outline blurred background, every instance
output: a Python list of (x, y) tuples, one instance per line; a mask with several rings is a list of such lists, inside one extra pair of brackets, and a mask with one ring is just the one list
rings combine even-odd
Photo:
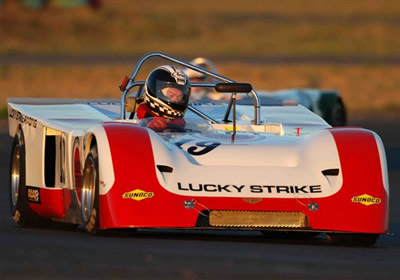
[(147, 52), (158, 51), (189, 60), (198, 56), (211, 58), (215, 62), (220, 73), (240, 82), (250, 82), (258, 90), (274, 90), (294, 88), (315, 88), (340, 90), (350, 116), (360, 112), (376, 112), (383, 113), (400, 112), (400, 1), (396, 0), (305, 0), (301, 1), (289, 0), (204, 0), (200, 1), (160, 0), (133, 1), (127, 0), (0, 0), (0, 109), (2, 117), (6, 117), (6, 98), (19, 96), (36, 97), (108, 97), (119, 98), (120, 94), (118, 87), (125, 76), (130, 74), (137, 60)]

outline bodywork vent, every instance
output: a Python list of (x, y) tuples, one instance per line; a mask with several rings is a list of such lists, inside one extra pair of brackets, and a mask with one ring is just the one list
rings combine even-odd
[(308, 227), (308, 222), (307, 217), (304, 213), (298, 212), (275, 212), (253, 211), (220, 211), (214, 210), (210, 211), (209, 222), (211, 226), (220, 227), (249, 227), (272, 228), (304, 228)]

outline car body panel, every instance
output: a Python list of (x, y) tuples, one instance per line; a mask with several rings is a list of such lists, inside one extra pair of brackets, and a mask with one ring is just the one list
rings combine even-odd
[[(25, 138), (26, 154), (26, 184), (28, 188), (28, 204), (37, 215), (57, 221), (79, 224), (83, 222), (81, 200), (83, 168), (91, 148), (96, 144), (98, 163), (98, 213), (100, 229), (124, 228), (198, 228), (262, 230), (289, 230), (380, 234), (388, 232), (389, 200), (389, 187), (384, 146), (376, 133), (365, 129), (351, 127), (337, 128), (330, 125), (320, 116), (301, 105), (278, 106), (236, 105), (226, 121), (227, 104), (217, 104), (213, 102), (192, 103), (193, 108), (218, 121), (214, 123), (191, 110), (185, 113), (186, 126), (184, 131), (170, 131), (156, 132), (143, 125), (144, 120), (121, 118), (122, 101), (102, 99), (33, 99), (13, 98), (8, 100), (9, 132), (12, 137), (21, 129)], [(263, 221), (260, 225), (250, 220), (260, 218), (288, 217), (297, 215), (303, 220), (294, 226), (289, 223), (278, 226)], [(215, 223), (213, 219), (220, 221), (218, 216), (231, 215), (243, 218), (244, 222), (237, 225)], [(258, 123), (256, 111), (261, 115)]]

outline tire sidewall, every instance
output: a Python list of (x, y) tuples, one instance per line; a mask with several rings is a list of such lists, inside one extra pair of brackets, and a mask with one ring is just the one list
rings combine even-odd
[[(28, 214), (29, 208), (27, 199), (25, 169), (25, 150), (24, 135), (21, 127), (16, 134), (13, 141), (12, 145), (12, 149), (10, 161), (9, 180), (9, 198), (10, 208), (11, 214), (14, 220), (19, 224), (23, 225), (27, 222), (28, 218)], [(13, 204), (12, 197), (12, 171), (13, 159), (15, 154), (18, 149), (20, 155), (19, 162), (19, 177), (18, 196), (15, 205)]]
[[(89, 233), (95, 234), (98, 232), (99, 224), (99, 171), (98, 156), (97, 149), (96, 145), (93, 145), (85, 161), (83, 172), (83, 182), (85, 179), (87, 166), (89, 163), (89, 161), (93, 161), (96, 174), (95, 183), (95, 192), (93, 206), (87, 220), (84, 219), (84, 215), (82, 213), (82, 219), (84, 227)], [(83, 195), (81, 193), (81, 198)], [(83, 191), (83, 186), (82, 189)]]
[(331, 118), (331, 125), (335, 127), (336, 126), (345, 126), (347, 122), (346, 115), (346, 111), (343, 103), (339, 100), (335, 103), (335, 104), (332, 109)]

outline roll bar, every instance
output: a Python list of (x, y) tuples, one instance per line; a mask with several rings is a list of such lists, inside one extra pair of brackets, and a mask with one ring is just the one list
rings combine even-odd
[[(121, 97), (120, 114), (120, 119), (126, 119), (126, 98), (130, 89), (135, 86), (141, 86), (145, 85), (143, 81), (134, 81), (138, 73), (145, 61), (151, 58), (155, 57), (159, 57), (171, 62), (178, 64), (182, 66), (199, 72), (212, 77), (218, 80), (228, 83), (235, 83), (235, 81), (227, 78), (220, 75), (207, 70), (174, 57), (158, 52), (153, 52), (147, 54), (140, 58), (135, 67), (132, 73), (129, 78), (128, 84), (126, 86), (123, 90)], [(252, 99), (254, 106), (254, 123), (259, 126), (260, 122), (260, 105), (259, 98), (256, 92), (252, 89), (250, 93), (253, 98)], [(233, 96), (232, 94), (225, 116), (229, 115), (232, 105), (232, 100)], [(192, 84), (196, 86), (215, 87), (215, 84)], [(206, 118), (211, 122), (215, 123), (216, 121), (202, 113), (201, 112), (201, 116)], [(190, 106), (189, 107), (190, 110), (196, 113), (200, 112)]]

